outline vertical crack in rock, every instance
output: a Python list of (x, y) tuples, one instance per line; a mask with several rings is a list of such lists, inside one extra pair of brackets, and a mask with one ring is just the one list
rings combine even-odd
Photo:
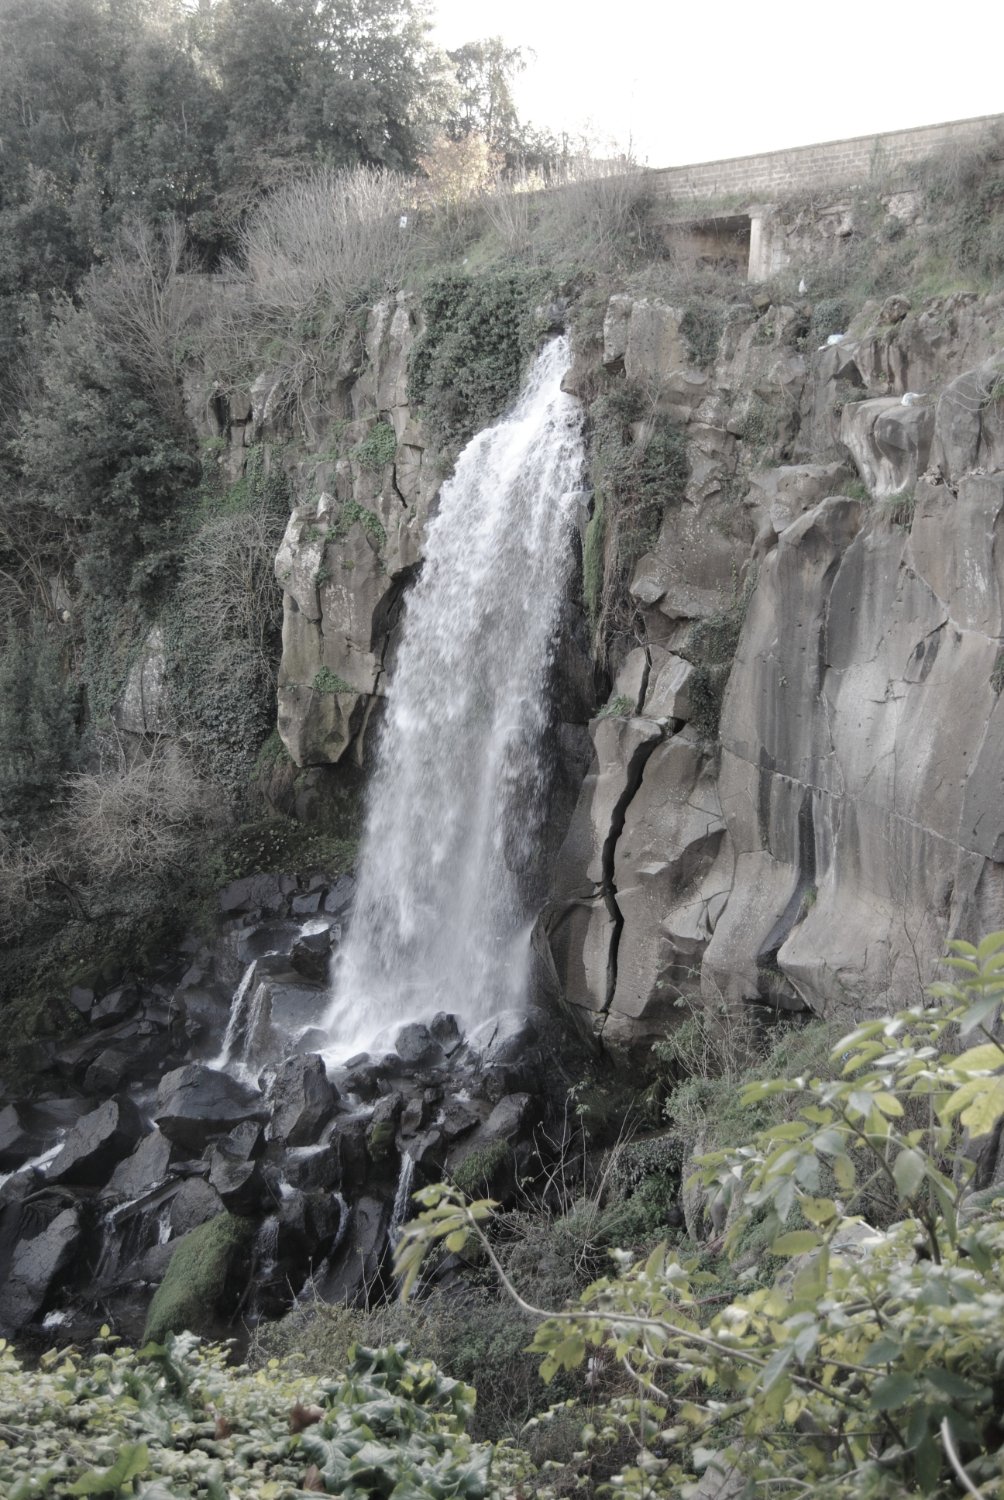
[(603, 1015), (608, 1013), (616, 989), (618, 951), (624, 920), (618, 904), (615, 877), (615, 860), (617, 844), (623, 831), (629, 806), (641, 786), (646, 762), (664, 737), (660, 734), (644, 741), (637, 746), (626, 766), (624, 788), (612, 811), (609, 828), (601, 854), (601, 867), (602, 871), (600, 893), (612, 921), (612, 929), (607, 961), (607, 979)]
[[(788, 986), (797, 994), (794, 985), (781, 972), (778, 960), (780, 949), (800, 920), (806, 896), (816, 883), (816, 846), (813, 789), (806, 787), (803, 793), (797, 817), (797, 864), (795, 885), (783, 912), (768, 933), (756, 955), (757, 969), (777, 976), (779, 982)], [(771, 998), (769, 992), (762, 997), (769, 1002)]]

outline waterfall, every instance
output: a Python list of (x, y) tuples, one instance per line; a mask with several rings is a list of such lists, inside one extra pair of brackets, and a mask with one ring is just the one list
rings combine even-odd
[(400, 649), (391, 685), (368, 802), (354, 915), (339, 959), (327, 1024), (333, 1048), (343, 1054), (367, 1045), (390, 1026), (447, 1009), (469, 1026), (525, 1001), (532, 913), (526, 904), (525, 877), (536, 857), (549, 786), (543, 745), (548, 721), (548, 686), (558, 615), (572, 557), (571, 534), (583, 468), (580, 407), (559, 388), (571, 358), (564, 336), (546, 345), (513, 412), (467, 445), (441, 494), (439, 510), (428, 530), (423, 571), (407, 602)]
[(207, 1067), (223, 1070), (231, 1063), (234, 1050), (237, 1045), (242, 1033), (246, 1034), (249, 1029), (248, 1006), (248, 992), (256, 973), (256, 961), (252, 960), (248, 965), (234, 993), (227, 1025), (220, 1052), (208, 1062)]
[(388, 1240), (392, 1249), (396, 1248), (399, 1232), (411, 1208), (411, 1191), (414, 1179), (415, 1163), (410, 1154), (406, 1151), (402, 1153), (398, 1182), (388, 1232)]

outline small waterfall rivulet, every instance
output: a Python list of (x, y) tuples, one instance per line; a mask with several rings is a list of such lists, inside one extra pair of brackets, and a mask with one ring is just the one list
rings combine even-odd
[(547, 692), (557, 619), (571, 561), (570, 535), (584, 470), (580, 406), (560, 386), (570, 362), (568, 339), (560, 336), (543, 348), (517, 405), (507, 417), (471, 440), (442, 491), (438, 513), (429, 526), (422, 574), (410, 595), (369, 797), (354, 915), (340, 956), (327, 1023), (335, 1050), (364, 1047), (390, 1025), (449, 1010), (470, 1026), (525, 1000), (529, 920), (519, 874), (533, 866), (548, 789), (543, 740), (548, 718)]

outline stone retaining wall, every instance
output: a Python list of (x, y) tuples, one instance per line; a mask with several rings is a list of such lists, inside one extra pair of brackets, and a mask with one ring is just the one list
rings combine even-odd
[(653, 172), (658, 192), (679, 199), (697, 199), (737, 194), (748, 202), (798, 190), (860, 182), (873, 175), (886, 175), (949, 145), (973, 142), (997, 126), (1004, 126), (1004, 115), (998, 114), (810, 145), (756, 155), (659, 169)]

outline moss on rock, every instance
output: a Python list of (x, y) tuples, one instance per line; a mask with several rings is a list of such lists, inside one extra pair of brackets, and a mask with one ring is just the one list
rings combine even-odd
[(201, 1334), (211, 1334), (220, 1317), (227, 1315), (227, 1301), (233, 1299), (234, 1272), (240, 1256), (250, 1248), (254, 1228), (250, 1220), (223, 1213), (193, 1230), (179, 1244), (168, 1266), (166, 1274), (151, 1303), (144, 1332), (144, 1341), (162, 1342), (168, 1334), (187, 1330)]

